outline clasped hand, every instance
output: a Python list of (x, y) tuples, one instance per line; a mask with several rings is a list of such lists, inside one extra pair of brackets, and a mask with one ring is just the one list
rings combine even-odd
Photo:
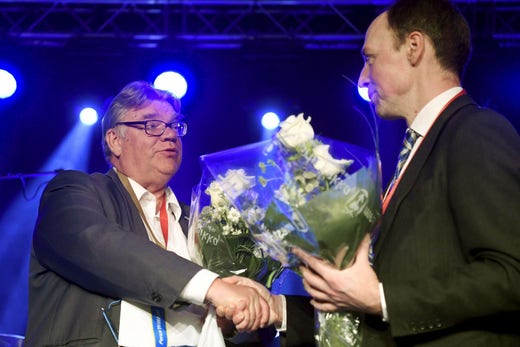
[(268, 290), (259, 283), (243, 277), (233, 276), (232, 277), (216, 279), (209, 289), (207, 296), (207, 300), (216, 308), (217, 315), (232, 321), (238, 331), (253, 331), (271, 324), (278, 318), (276, 312), (271, 306), (275, 304)]
[[(350, 266), (341, 270), (324, 260), (318, 258), (300, 249), (293, 249), (294, 254), (306, 265), (299, 267), (303, 277), (304, 287), (312, 297), (311, 303), (317, 309), (323, 311), (329, 311), (348, 310), (382, 315), (382, 310), (379, 289), (379, 281), (369, 262), (368, 256), (370, 241), (368, 234), (361, 244)], [(208, 299), (216, 308), (217, 315), (232, 321), (238, 331), (253, 331), (271, 324), (280, 325), (283, 318), (283, 302), (280, 296), (271, 294), (264, 286), (253, 280), (238, 276), (233, 276), (216, 280), (214, 285), (220, 288), (220, 294)]]

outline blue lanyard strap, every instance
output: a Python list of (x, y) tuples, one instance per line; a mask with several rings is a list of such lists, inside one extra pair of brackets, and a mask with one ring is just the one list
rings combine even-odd
[(110, 319), (107, 314), (107, 311), (110, 311), (112, 307), (113, 306), (121, 303), (121, 300), (118, 300), (111, 302), (108, 306), (106, 310), (102, 307), (101, 308), (102, 314), (108, 327), (110, 330), (112, 336), (117, 344), (118, 344), (118, 333), (116, 329), (114, 327), (111, 320)]
[(152, 323), (154, 332), (155, 339), (155, 343), (156, 347), (168, 347), (168, 342), (166, 329), (165, 316), (165, 312), (163, 308), (159, 307), (151, 306)]

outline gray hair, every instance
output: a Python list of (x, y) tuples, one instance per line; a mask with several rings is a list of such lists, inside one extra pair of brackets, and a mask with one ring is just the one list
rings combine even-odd
[(111, 101), (102, 119), (102, 146), (106, 162), (111, 166), (110, 159), (112, 153), (106, 141), (106, 134), (108, 130), (114, 128), (117, 123), (121, 121), (127, 111), (138, 109), (145, 107), (148, 102), (155, 100), (168, 102), (173, 108), (176, 114), (180, 116), (180, 111), (181, 105), (180, 100), (169, 92), (155, 88), (152, 84), (144, 81), (135, 81), (126, 85)]

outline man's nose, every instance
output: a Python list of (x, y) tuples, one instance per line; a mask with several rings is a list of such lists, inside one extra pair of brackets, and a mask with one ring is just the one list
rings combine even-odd
[(368, 87), (369, 81), (368, 76), (368, 72), (365, 64), (362, 69), (359, 76), (358, 81), (358, 87), (360, 87), (364, 88)]
[(176, 140), (179, 137), (177, 132), (176, 128), (173, 127), (173, 125), (171, 125), (166, 127), (165, 131), (163, 135), (166, 139), (172, 139)]

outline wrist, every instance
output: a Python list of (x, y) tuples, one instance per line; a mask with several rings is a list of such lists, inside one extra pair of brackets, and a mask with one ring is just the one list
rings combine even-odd
[(277, 328), (281, 327), (283, 323), (284, 309), (284, 300), (282, 300), (282, 295), (271, 295), (270, 297), (271, 305), (275, 314), (276, 314), (276, 319), (274, 320), (274, 324)]
[(218, 297), (219, 297), (222, 285), (224, 283), (220, 278), (216, 278), (211, 284), (206, 294), (204, 302), (206, 304), (211, 304), (215, 306), (215, 302)]

